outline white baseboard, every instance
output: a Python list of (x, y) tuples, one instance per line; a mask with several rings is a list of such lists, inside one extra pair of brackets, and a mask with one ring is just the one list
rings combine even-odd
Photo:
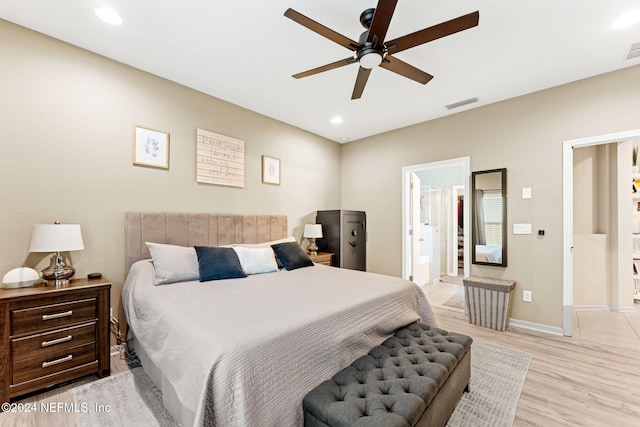
[(555, 327), (547, 325), (510, 318), (509, 321), (509, 325), (512, 326), (536, 331), (550, 334), (562, 336), (563, 334), (563, 329), (560, 327)]
[(634, 306), (623, 306), (601, 305), (580, 305), (578, 306), (574, 305), (573, 308), (574, 311), (603, 311), (626, 312), (634, 312), (638, 311), (638, 308)]
[(612, 311), (621, 312), (636, 312), (638, 311), (637, 307), (633, 306), (612, 306), (611, 309)]
[(611, 306), (609, 305), (574, 305), (573, 308), (574, 311), (600, 311), (604, 310), (608, 311), (612, 310)]

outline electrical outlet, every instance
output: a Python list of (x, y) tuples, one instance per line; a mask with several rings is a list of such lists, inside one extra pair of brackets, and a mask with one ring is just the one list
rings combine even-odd
[(530, 291), (524, 290), (523, 293), (523, 301), (526, 302), (532, 302), (532, 292)]

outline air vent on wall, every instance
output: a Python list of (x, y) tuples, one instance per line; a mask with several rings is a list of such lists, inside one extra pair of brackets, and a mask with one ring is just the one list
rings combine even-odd
[(628, 54), (626, 58), (628, 60), (640, 57), (640, 42), (633, 43)]
[(472, 97), (474, 98), (471, 98), (454, 103), (445, 106), (449, 110), (454, 109), (465, 105), (473, 103), (478, 102), (478, 98), (476, 97)]

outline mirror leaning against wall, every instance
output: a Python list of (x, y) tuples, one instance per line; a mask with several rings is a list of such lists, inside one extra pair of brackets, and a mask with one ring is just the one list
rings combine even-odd
[(472, 172), (472, 263), (477, 264), (507, 267), (507, 260), (506, 241), (507, 237), (506, 196), (506, 168)]

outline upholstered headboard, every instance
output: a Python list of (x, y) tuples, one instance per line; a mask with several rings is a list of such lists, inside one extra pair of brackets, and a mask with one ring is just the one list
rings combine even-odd
[(184, 246), (215, 246), (239, 243), (260, 243), (288, 237), (288, 230), (287, 217), (282, 215), (242, 215), (197, 213), (149, 212), (125, 212), (125, 271), (128, 272), (131, 265), (139, 260), (151, 258), (145, 242), (163, 243)]

